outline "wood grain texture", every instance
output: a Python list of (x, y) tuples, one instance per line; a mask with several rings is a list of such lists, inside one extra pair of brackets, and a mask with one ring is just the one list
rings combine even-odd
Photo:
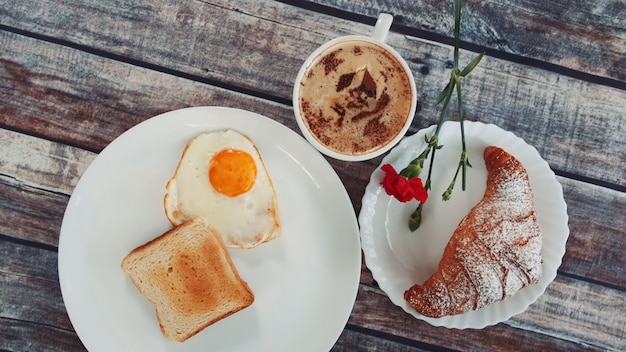
[(0, 349), (3, 351), (27, 351), (68, 352), (80, 352), (87, 351), (74, 331), (69, 331), (51, 326), (42, 325), (38, 323), (31, 323), (9, 319), (0, 318)]
[[(46, 22), (25, 11), (13, 14), (11, 25), (41, 33), (50, 26), (45, 35), (59, 35), (64, 40), (101, 51), (108, 45), (112, 55), (125, 55), (154, 69), (183, 71), (203, 82), (211, 83), (217, 81), (245, 92), (252, 90), (263, 96), (270, 96), (281, 102), (290, 102), (293, 79), (304, 58), (321, 43), (338, 35), (370, 31), (371, 27), (276, 3), (266, 8), (257, 2), (240, 4), (237, 10), (243, 13), (236, 16), (227, 7), (194, 2), (169, 9), (175, 13), (193, 13), (191, 19), (181, 24), (167, 11), (157, 11), (156, 5), (141, 24), (152, 31), (115, 30), (129, 21), (121, 22), (124, 6), (107, 9), (112, 22), (105, 25), (97, 21), (78, 21), (70, 26), (60, 19), (48, 18)], [(204, 83), (183, 87), (184, 79), (166, 75), (151, 77), (154, 71), (54, 45), (3, 32), (0, 43), (7, 49), (2, 58), (4, 83), (2, 112), (12, 120), (2, 122), (18, 130), (25, 124), (51, 139), (60, 140), (92, 150), (99, 150), (110, 140), (138, 122), (162, 112), (185, 106), (213, 104), (228, 105), (217, 92), (207, 93)], [(532, 67), (488, 56), (465, 83), (466, 118), (495, 124), (514, 133), (536, 147), (552, 167), (558, 170), (626, 187), (626, 142), (621, 133), (624, 129), (623, 108), (626, 104), (626, 91), (575, 79)], [(393, 33), (387, 39), (408, 61), (416, 78), (419, 94), (419, 108), (410, 133), (434, 123), (439, 110), (432, 104), (450, 73), (447, 64), (452, 56), (451, 47)], [(179, 46), (195, 50), (181, 53), (161, 53), (158, 48), (171, 46), (167, 37), (157, 37), (168, 23), (170, 31), (214, 31), (221, 36), (192, 41), (184, 35)], [(81, 15), (105, 10), (89, 3), (60, 3), (57, 10), (44, 16)], [(221, 38), (240, 38), (237, 45), (241, 57), (234, 58), (219, 51), (234, 44)], [(243, 36), (242, 28), (254, 28), (255, 36), (266, 38), (269, 47), (259, 46), (257, 42)], [(206, 27), (208, 17), (227, 19), (219, 28)], [(292, 119), (292, 112), (283, 104), (284, 121)], [(320, 33), (298, 29), (297, 25), (320, 29)], [(100, 38), (102, 27), (112, 28), (106, 34), (114, 37)], [(78, 118), (80, 134), (70, 133), (75, 127)], [(133, 94), (145, 92), (146, 102)], [(69, 92), (64, 82), (75, 82)], [(463, 61), (473, 57), (463, 51)], [(24, 106), (44, 111), (24, 111)], [(172, 96), (172, 92), (181, 92), (183, 98)], [(212, 70), (202, 70), (202, 66), (210, 66)], [(275, 111), (265, 111), (272, 117)], [(578, 155), (583, 150), (584, 160)]]
[(356, 331), (352, 331), (349, 327), (343, 331), (338, 340), (331, 350), (331, 352), (344, 351), (375, 352), (387, 352), (391, 351), (398, 352), (413, 352), (430, 351), (436, 346), (430, 346), (413, 341), (409, 341), (403, 340), (400, 342), (372, 336), (367, 334)]
[(0, 161), (4, 175), (10, 175), (17, 182), (32, 187), (52, 192), (70, 194), (84, 172), (96, 156), (94, 153), (76, 148), (68, 148), (67, 145), (57, 143), (47, 140), (5, 130), (0, 130), (0, 149), (6, 151), (0, 155)]
[(85, 350), (73, 329), (68, 317), (62, 300), (58, 278), (57, 263), (57, 253), (50, 250), (32, 247), (25, 244), (10, 242), (4, 239), (0, 239), (0, 296), (2, 300), (0, 307), (0, 350), (23, 351), (80, 351)]
[[(387, 332), (405, 338), (413, 339), (455, 350), (519, 350), (530, 351), (555, 350), (623, 350), (625, 333), (621, 329), (623, 321), (615, 322), (612, 309), (624, 310), (626, 304), (623, 298), (616, 297), (613, 292), (600, 286), (596, 287), (582, 283), (572, 286), (571, 280), (559, 277), (548, 288), (545, 294), (525, 312), (505, 322), (479, 330), (471, 329), (460, 330), (435, 327), (414, 318), (396, 306), (379, 289), (363, 288), (359, 291), (355, 307), (348, 323)], [(593, 311), (585, 309), (585, 317), (576, 316), (581, 319), (574, 322), (573, 316), (578, 315), (580, 306), (570, 299), (576, 296), (576, 301), (585, 300), (586, 305), (591, 300), (591, 305), (597, 302)], [(605, 309), (598, 299), (609, 298), (613, 303), (609, 309)], [(555, 305), (550, 299), (557, 295), (561, 303)], [(581, 335), (583, 329), (588, 330)], [(608, 331), (601, 330), (608, 327)]]
[(626, 193), (609, 190), (605, 188), (563, 178), (557, 178), (564, 186), (565, 201), (568, 205), (570, 235), (567, 242), (565, 258), (559, 270), (566, 273), (580, 277), (586, 277), (616, 288), (626, 292), (626, 263), (623, 258), (626, 251), (626, 235), (624, 231), (626, 227)]
[[(470, 0), (464, 1), (461, 26), (462, 40), (490, 50), (513, 55), (562, 67), (616, 80), (622, 82), (626, 82), (626, 4), (620, 0), (578, 1), (504, 0)], [(370, 1), (316, 0), (315, 3), (351, 13), (375, 18), (380, 11), (394, 14), (394, 25), (423, 30), (425, 35), (433, 34), (451, 38), (454, 28), (454, 3), (434, 0), (402, 1)]]
[(52, 193), (21, 185), (10, 178), (0, 177), (0, 210), (3, 216), (3, 220), (0, 224), (0, 234), (53, 247), (57, 246), (63, 215), (70, 196)]
[[(409, 133), (434, 123), (439, 111), (432, 103), (449, 76), (452, 53), (448, 38), (452, 32), (451, 1), (273, 1), (75, 0), (14, 1), (0, 0), (0, 210), (4, 221), (0, 223), (0, 350), (85, 351), (65, 312), (58, 281), (56, 249), (65, 206), (79, 178), (101, 150), (123, 132), (159, 113), (190, 106), (215, 105), (235, 107), (263, 114), (297, 131), (290, 102), (293, 80), (304, 59), (321, 43), (340, 35), (371, 32), (374, 18), (382, 10), (396, 15), (388, 42), (407, 59), (418, 85), (419, 107)], [(493, 123), (527, 140), (558, 173), (568, 207), (570, 235), (559, 275), (542, 297), (525, 312), (505, 322), (480, 330), (458, 330), (433, 327), (412, 317), (393, 305), (380, 289), (364, 264), (357, 300), (348, 325), (332, 351), (513, 350), (626, 350), (626, 314), (626, 274), (626, 191), (626, 141), (624, 137), (626, 96), (626, 5), (620, 0), (577, 1), (501, 0), (467, 0), (462, 36), (469, 50), (485, 49), (490, 53), (464, 83), (467, 119)], [(383, 157), (352, 164), (328, 159), (342, 181), (358, 215), (366, 183)], [(461, 62), (467, 62), (475, 53), (461, 50)]]
[(67, 330), (73, 330), (68, 318), (62, 299), (58, 281), (57, 266), (57, 253), (48, 250), (35, 248), (9, 242), (5, 240), (0, 240), (0, 252), (2, 256), (0, 263), (0, 295), (3, 299), (0, 308), (0, 316), (5, 319), (11, 319), (41, 324)]

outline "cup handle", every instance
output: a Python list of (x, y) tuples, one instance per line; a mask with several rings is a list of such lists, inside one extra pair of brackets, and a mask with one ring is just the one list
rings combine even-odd
[(385, 42), (388, 33), (391, 26), (394, 17), (390, 14), (384, 13), (379, 14), (379, 15), (373, 31), (371, 37), (381, 42)]

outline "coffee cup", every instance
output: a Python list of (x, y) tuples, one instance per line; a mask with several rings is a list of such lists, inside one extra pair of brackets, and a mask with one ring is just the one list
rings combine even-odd
[(293, 103), (296, 120), (305, 138), (317, 149), (324, 154), (336, 159), (348, 161), (360, 161), (370, 159), (385, 153), (400, 141), (410, 126), (417, 106), (417, 94), (412, 73), (407, 63), (395, 50), (384, 42), (394, 17), (388, 14), (380, 14), (371, 35), (352, 35), (339, 37), (327, 42), (314, 51), (305, 61), (298, 73), (293, 90)]

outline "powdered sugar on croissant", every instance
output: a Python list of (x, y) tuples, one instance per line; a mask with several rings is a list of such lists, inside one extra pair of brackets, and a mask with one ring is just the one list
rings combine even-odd
[(436, 317), (459, 314), (480, 308), (511, 296), (525, 286), (538, 282), (542, 272), (542, 260), (541, 256), (542, 238), (541, 231), (536, 221), (532, 191), (526, 170), (518, 160), (501, 148), (490, 146), (485, 149), (484, 156), (488, 173), (486, 190), (482, 199), (461, 221), (447, 244), (436, 272), (421, 285), (415, 285), (405, 292), (404, 297), (417, 312), (425, 316)]

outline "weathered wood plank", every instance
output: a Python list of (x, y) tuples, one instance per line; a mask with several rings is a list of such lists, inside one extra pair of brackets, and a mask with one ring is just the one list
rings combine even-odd
[(564, 187), (564, 194), (568, 209), (570, 233), (566, 248), (566, 254), (562, 265), (559, 270), (582, 277), (587, 277), (626, 290), (626, 265), (624, 253), (626, 253), (626, 193), (618, 192), (568, 179), (559, 177), (558, 179)]
[[(617, 312), (626, 312), (626, 296), (623, 290), (610, 289), (597, 285), (562, 276), (558, 276), (554, 282), (548, 287), (544, 295), (524, 313), (511, 319), (509, 325), (526, 330), (537, 331), (559, 338), (581, 344), (603, 349), (621, 351), (626, 350), (626, 315)], [(585, 305), (584, 313), (580, 308)]]
[(0, 272), (10, 274), (17, 276), (29, 277), (43, 282), (47, 281), (54, 285), (58, 285), (57, 253), (54, 251), (30, 246), (27, 244), (14, 243), (4, 239), (0, 241)]
[[(0, 31), (0, 43), (6, 50), (1, 53), (0, 62), (0, 124), (18, 130), (23, 130), (36, 135), (97, 151), (102, 149), (115, 138), (131, 127), (151, 117), (167, 111), (193, 106), (212, 105), (229, 106), (248, 110), (268, 116), (292, 128), (297, 128), (292, 110), (288, 107), (268, 101), (258, 104), (261, 99), (166, 74), (111, 60), (9, 33)], [(27, 52), (29, 47), (35, 51)]]
[(58, 242), (62, 220), (69, 196), (45, 191), (20, 184), (13, 179), (0, 175), (0, 211), (4, 220), (0, 224), (0, 233), (12, 237), (56, 247)]
[(79, 351), (84, 349), (69, 320), (62, 300), (58, 278), (58, 256), (56, 252), (48, 250), (15, 243), (0, 239), (0, 296), (2, 303), (0, 307), (0, 350), (31, 351)]
[(391, 351), (398, 352), (410, 352), (431, 351), (436, 347), (424, 348), (416, 347), (404, 344), (402, 342), (398, 342), (382, 338), (376, 337), (356, 331), (352, 331), (349, 327), (343, 331), (338, 340), (331, 350), (331, 352), (353, 351), (366, 352), (387, 352)]
[(34, 138), (0, 128), (0, 150), (4, 151), (0, 156), (0, 162), (2, 174), (12, 177), (18, 182), (24, 182), (26, 185), (48, 191), (69, 194), (76, 185), (79, 179), (96, 156), (94, 153), (77, 148), (69, 148), (65, 145), (38, 138)]
[[(413, 317), (394, 305), (379, 289), (362, 286), (359, 291), (355, 307), (348, 323), (368, 328), (372, 328), (402, 337), (457, 350), (518, 350), (531, 351), (554, 350), (624, 350), (626, 346), (625, 317), (616, 317), (615, 312), (626, 310), (626, 300), (621, 292), (559, 276), (548, 288), (545, 294), (525, 312), (505, 322), (479, 330), (469, 329), (462, 330), (434, 327)], [(586, 309), (582, 313), (579, 302), (584, 302)]]
[(13, 320), (0, 317), (0, 350), (5, 351), (39, 351), (78, 352), (87, 351), (76, 334), (75, 332), (39, 324)]
[[(293, 80), (300, 65), (309, 52), (326, 40), (339, 35), (370, 31), (372, 27), (277, 3), (246, 2), (235, 5), (215, 5), (204, 2), (178, 3), (160, 7), (155, 3), (130, 9), (128, 5), (110, 6), (82, 2), (57, 4), (57, 10), (34, 16), (23, 9), (30, 6), (22, 2), (7, 17), (11, 25), (64, 40), (166, 69), (184, 72), (199, 78), (285, 101), (290, 99)], [(70, 51), (9, 33), (2, 33), (0, 40), (5, 49), (3, 66), (6, 88), (2, 92), (2, 113), (11, 118), (7, 124), (19, 129), (23, 121), (35, 127), (37, 133), (95, 150), (129, 127), (157, 112), (184, 106), (221, 103), (219, 93), (198, 82), (187, 83), (167, 75), (155, 75), (81, 52)], [(626, 141), (621, 135), (626, 92), (620, 89), (592, 84), (539, 69), (494, 58), (486, 58), (466, 82), (466, 108), (468, 119), (495, 123), (537, 146), (542, 156), (556, 169), (626, 187)], [(416, 77), (420, 94), (420, 107), (411, 132), (434, 122), (438, 110), (432, 104), (448, 75), (447, 64), (451, 57), (451, 47), (391, 32), (388, 40), (410, 63)], [(189, 51), (163, 52), (178, 34), (178, 47), (194, 49)], [(240, 53), (235, 57), (223, 48), (237, 44)], [(65, 133), (63, 129), (80, 127), (84, 134)], [(193, 36), (188, 33), (216, 33), (220, 35)], [(280, 114), (290, 121), (287, 109), (282, 108)], [(463, 60), (469, 60), (468, 54), (463, 51)], [(215, 23), (208, 18), (224, 19)], [(584, 159), (579, 156), (580, 150), (585, 152)], [(142, 19), (133, 22), (128, 17)], [(69, 92), (66, 82), (72, 82)]]
[[(228, 83), (238, 87), (272, 93), (278, 85), (284, 93), (289, 91), (296, 73), (291, 70), (304, 58), (294, 58), (290, 44), (297, 43), (301, 30), (293, 30), (303, 24), (303, 12), (295, 8), (275, 2), (242, 1), (237, 3), (226, 1), (211, 2), (205, 1), (136, 1), (118, 0), (104, 4), (97, 1), (48, 1), (44, 3), (13, 2), (2, 0), (1, 6), (6, 9), (3, 24), (23, 30), (65, 40), (75, 44), (179, 71)], [(32, 12), (32, 5), (56, 10)], [(314, 25), (315, 19), (310, 17), (305, 24)], [(259, 75), (263, 76), (262, 80), (249, 79)], [(174, 52), (168, 48), (182, 48)], [(292, 79), (284, 80), (285, 75)]]
[[(235, 3), (225, 1), (183, 2), (159, 1), (131, 3), (122, 0), (106, 5), (95, 2), (69, 2), (47, 1), (40, 5), (58, 9), (57, 15), (32, 11), (32, 4), (27, 3), (3, 5), (7, 9), (4, 24), (31, 31), (59, 37), (71, 37), (74, 42), (86, 45), (105, 46), (109, 36), (119, 33), (139, 35), (142, 42), (162, 44), (152, 48), (158, 56), (167, 57), (173, 55), (164, 48), (183, 37), (191, 45), (203, 40), (217, 42), (226, 40), (232, 46), (240, 47), (264, 45), (263, 49), (278, 43), (278, 35), (269, 36), (259, 35), (255, 28), (263, 32), (282, 23), (303, 28), (313, 28), (321, 32), (322, 26), (309, 26), (316, 22), (302, 15), (290, 16), (275, 24), (254, 21), (254, 17), (269, 19), (292, 10), (281, 3), (242, 1)], [(522, 3), (510, 0), (488, 1), (466, 1), (462, 30), (464, 40), (491, 49), (626, 82), (626, 46), (626, 6), (619, 0), (564, 2), (545, 2), (538, 0), (529, 0)], [(395, 14), (395, 24), (447, 37), (453, 34), (453, 2), (446, 3), (432, 0), (383, 2), (332, 0), (320, 0), (315, 3), (346, 12), (375, 18), (380, 11)], [(228, 25), (233, 10), (251, 15), (250, 23), (241, 25), (231, 25), (245, 36), (212, 38), (205, 33), (224, 33), (213, 26)], [(223, 8), (223, 21), (213, 21), (205, 7)], [(109, 31), (93, 30), (86, 33), (79, 30), (88, 26), (94, 28), (104, 24), (111, 26)], [(124, 52), (130, 52), (130, 45), (125, 45), (129, 38), (116, 41)], [(246, 58), (230, 56), (236, 61), (245, 64)], [(291, 1), (296, 6), (310, 7), (310, 4)], [(197, 31), (198, 26), (206, 27), (207, 31)], [(109, 22), (109, 16), (113, 16), (114, 23)], [(224, 51), (225, 46), (216, 50)], [(153, 31), (145, 31), (149, 26)]]
[(30, 322), (54, 327), (67, 330), (73, 330), (65, 309), (62, 298), (57, 273), (57, 253), (51, 251), (18, 245), (4, 240), (0, 240), (0, 252), (2, 256), (0, 263), (0, 297), (2, 297), (2, 305), (0, 305), (0, 317), (4, 319), (11, 319)]
[[(624, 82), (626, 81), (626, 4), (620, 0), (576, 1), (504, 0), (488, 1), (470, 0), (464, 2), (462, 24), (462, 40), (486, 48), (535, 60)], [(315, 3), (351, 13), (375, 18), (379, 12), (387, 12), (395, 15), (394, 23), (400, 26), (418, 29), (441, 36), (452, 37), (454, 26), (454, 2), (433, 0), (403, 1), (376, 1), (316, 0)]]

